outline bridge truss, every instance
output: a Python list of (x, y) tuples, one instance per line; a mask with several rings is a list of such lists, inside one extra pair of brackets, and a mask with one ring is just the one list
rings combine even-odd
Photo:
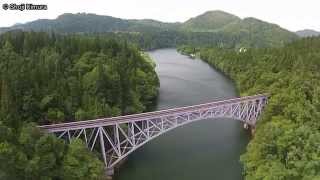
[(124, 158), (141, 146), (162, 134), (180, 126), (193, 122), (205, 119), (218, 118), (232, 118), (244, 122), (244, 123), (253, 127), (255, 126), (259, 116), (267, 102), (267, 95), (257, 95), (255, 96), (251, 96), (220, 101), (192, 106), (171, 109), (146, 113), (115, 117), (84, 121), (57, 124), (40, 126), (41, 129), (47, 132), (55, 134), (59, 138), (63, 139), (70, 143), (74, 139), (82, 139), (90, 151), (97, 151), (100, 153), (105, 165), (107, 169), (113, 172), (113, 168)]

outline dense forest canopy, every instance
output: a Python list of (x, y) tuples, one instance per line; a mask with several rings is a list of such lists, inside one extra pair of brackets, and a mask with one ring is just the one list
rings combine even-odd
[(15, 31), (0, 35), (0, 163), (0, 179), (100, 179), (103, 175), (103, 165), (94, 154), (89, 153), (81, 141), (74, 141), (68, 146), (51, 135), (45, 135), (36, 128), (35, 124), (43, 124), (84, 120), (102, 117), (107, 117), (142, 112), (148, 110), (151, 106), (158, 93), (159, 81), (154, 69), (155, 65), (148, 57), (132, 45), (124, 41), (120, 42), (108, 38), (96, 36), (64, 35), (30, 32)]
[(1, 104), (1, 116), (5, 118), (9, 115), (13, 114), (17, 114), (25, 121), (29, 121), (41, 123), (58, 122), (62, 122), (66, 120), (81, 120), (101, 117), (105, 117), (145, 111), (157, 94), (158, 80), (153, 65), (145, 60), (136, 48), (126, 43), (118, 43), (112, 40), (105, 40), (98, 37), (68, 36), (61, 36), (53, 34), (49, 35), (45, 33), (29, 33), (15, 32), (2, 35), (0, 39), (0, 60), (1, 74), (0, 78), (1, 86), (0, 92)]
[(241, 51), (212, 48), (198, 48), (187, 46), (181, 47), (180, 50), (187, 53), (200, 53), (201, 58), (213, 66), (221, 70), (234, 79), (242, 95), (250, 95), (260, 93), (269, 93), (270, 97), (268, 105), (263, 114), (262, 120), (258, 122), (256, 134), (253, 139), (249, 144), (247, 148), (247, 152), (240, 158), (244, 165), (244, 174), (247, 179), (276, 179), (283, 180), (320, 179), (320, 97), (320, 55), (319, 51), (320, 47), (320, 38), (307, 38), (277, 49), (249, 49)]

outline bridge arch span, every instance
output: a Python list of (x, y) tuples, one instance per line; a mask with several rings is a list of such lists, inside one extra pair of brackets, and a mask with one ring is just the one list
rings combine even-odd
[(59, 138), (65, 139), (68, 143), (74, 139), (82, 139), (90, 151), (95, 150), (100, 152), (103, 160), (107, 169), (111, 170), (123, 159), (140, 147), (157, 137), (173, 129), (190, 123), (206, 119), (219, 118), (230, 118), (241, 121), (251, 126), (255, 126), (259, 116), (267, 103), (268, 96), (261, 94), (259, 95), (237, 98), (191, 106), (131, 115), (75, 122), (40, 126), (39, 127), (46, 132), (55, 134)]

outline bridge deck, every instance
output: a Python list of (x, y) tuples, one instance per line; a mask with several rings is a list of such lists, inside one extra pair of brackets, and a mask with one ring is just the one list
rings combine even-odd
[(185, 113), (189, 111), (194, 111), (198, 109), (203, 109), (209, 107), (220, 106), (226, 104), (239, 103), (237, 102), (244, 101), (248, 101), (263, 97), (267, 98), (267, 95), (263, 94), (259, 94), (259, 95), (243, 97), (219, 101), (191, 106), (182, 107), (170, 109), (151, 112), (137, 114), (114, 117), (96, 119), (92, 120), (80, 121), (75, 122), (63, 123), (48, 125), (39, 126), (40, 128), (49, 132), (53, 132), (70, 129), (80, 129), (86, 127), (86, 128), (103, 126), (110, 125), (117, 123), (123, 123), (137, 121), (141, 121), (142, 119), (146, 119), (148, 118), (165, 116), (170, 115), (177, 113)]

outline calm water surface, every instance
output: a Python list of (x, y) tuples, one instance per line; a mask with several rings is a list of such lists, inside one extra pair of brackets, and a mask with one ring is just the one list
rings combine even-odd
[[(211, 119), (193, 123), (187, 125), (173, 130), (153, 140), (131, 154), (128, 159), (116, 173), (115, 179), (118, 180), (220, 180), (237, 180), (242, 179), (242, 167), (239, 161), (240, 155), (245, 151), (245, 147), (249, 140), (249, 134), (242, 127), (241, 123), (228, 119)], [(156, 61), (157, 65), (156, 70), (160, 79), (160, 93), (158, 103), (158, 110), (202, 103), (234, 97), (236, 96), (236, 91), (234, 85), (230, 80), (214, 69), (200, 60), (193, 60), (186, 56), (180, 54), (174, 49), (163, 49), (154, 51), (148, 53)]]

